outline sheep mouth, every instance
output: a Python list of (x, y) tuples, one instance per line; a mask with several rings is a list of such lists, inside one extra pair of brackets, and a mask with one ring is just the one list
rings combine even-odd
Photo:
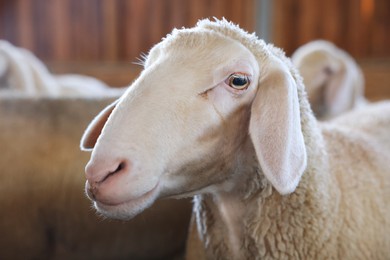
[(157, 198), (159, 193), (159, 181), (151, 190), (150, 190), (138, 197), (129, 199), (119, 203), (113, 203), (103, 202), (98, 200), (94, 200), (94, 206), (99, 213), (106, 217), (117, 219), (127, 220), (132, 218), (140, 213), (153, 204)]

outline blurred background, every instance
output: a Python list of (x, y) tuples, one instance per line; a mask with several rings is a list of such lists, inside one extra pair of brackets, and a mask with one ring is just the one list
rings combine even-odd
[(248, 31), (255, 31), (261, 38), (282, 48), (289, 56), (301, 45), (315, 39), (327, 39), (351, 54), (362, 66), (366, 79), (366, 94), (369, 99), (376, 100), (390, 97), (390, 0), (331, 0), (323, 1), (301, 0), (49, 0), (0, 0), (0, 39), (8, 40), (13, 44), (30, 50), (48, 65), (49, 69), (55, 73), (79, 73), (97, 77), (112, 86), (123, 86), (129, 84), (138, 74), (141, 68), (133, 64), (142, 53), (147, 53), (150, 48), (175, 27), (193, 27), (198, 19), (212, 17), (223, 17), (236, 23)]

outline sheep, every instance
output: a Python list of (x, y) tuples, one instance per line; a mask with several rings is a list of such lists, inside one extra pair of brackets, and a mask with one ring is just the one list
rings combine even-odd
[(0, 158), (0, 206), (1, 210), (0, 221), (0, 259), (152, 259), (173, 259), (183, 257), (191, 212), (191, 200), (163, 200), (137, 217), (134, 221), (126, 223), (104, 219), (91, 210), (89, 201), (84, 194), (85, 177), (81, 174), (89, 156), (79, 150), (79, 139), (85, 127), (97, 112), (113, 100), (112, 98), (59, 98), (43, 97), (35, 98), (13, 94), (0, 96), (0, 145), (2, 152)]
[(101, 97), (109, 97), (120, 96), (126, 89), (125, 87), (119, 88), (111, 88), (101, 81), (95, 78), (89, 76), (74, 74), (55, 75), (51, 74), (44, 64), (32, 53), (25, 49), (16, 47), (4, 40), (0, 40), (0, 90), (7, 93), (12, 92), (34, 96), (42, 96), (57, 97), (61, 96), (74, 97), (80, 96)]
[[(32, 95), (42, 92), (48, 93), (50, 95), (56, 95), (58, 90), (56, 87), (50, 87), (56, 84), (55, 83), (44, 65), (40, 61), (33, 57), (29, 51), (15, 47), (7, 41), (1, 40), (0, 43), (0, 61), (2, 69), (0, 71), (0, 75), (2, 90), (11, 90)], [(45, 84), (35, 84), (35, 82), (43, 83)]]
[(291, 58), (293, 63), (298, 69), (303, 79), (309, 99), (311, 105), (316, 117), (322, 120), (330, 119), (352, 109), (366, 104), (367, 102), (364, 96), (364, 76), (359, 66), (356, 62), (349, 54), (332, 43), (324, 40), (314, 40), (298, 48), (293, 54)]
[(56, 79), (61, 89), (60, 96), (71, 97), (85, 96), (98, 97), (116, 97), (122, 95), (125, 91), (127, 87), (122, 87), (116, 88), (108, 86), (100, 80), (89, 76), (77, 74), (64, 74), (60, 75), (55, 75), (55, 79)]
[[(324, 124), (316, 120), (308, 102), (301, 77), (291, 62), (281, 50), (223, 19), (213, 21), (202, 20), (193, 28), (176, 29), (151, 49), (145, 61), (144, 69), (123, 96), (100, 112), (89, 125), (81, 139), (80, 146), (82, 150), (91, 151), (91, 157), (86, 167), (86, 193), (99, 213), (113, 219), (131, 219), (161, 198), (178, 198), (194, 196), (193, 215), (187, 247), (187, 259), (387, 259), (390, 254), (390, 166), (390, 106), (389, 102), (354, 112), (358, 114)], [(359, 119), (359, 123), (348, 118)]]

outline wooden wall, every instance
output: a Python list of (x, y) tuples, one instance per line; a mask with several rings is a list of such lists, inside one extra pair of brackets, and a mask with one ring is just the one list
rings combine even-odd
[(340, 47), (346, 50), (356, 58), (390, 58), (390, 0), (328, 0), (324, 1), (302, 0), (273, 0), (272, 33), (272, 41), (278, 46), (283, 47), (286, 52), (290, 54), (299, 46), (313, 39), (325, 39), (333, 42)]
[(296, 48), (312, 40), (319, 39), (329, 40), (352, 55), (359, 63), (363, 70), (366, 81), (366, 96), (372, 100), (377, 100), (386, 98), (390, 98), (390, 0), (328, 0), (324, 1), (302, 0), (268, 0), (273, 2), (271, 23), (271, 39), (274, 44), (284, 49), (288, 55), (291, 55)]
[(282, 48), (290, 55), (297, 47), (311, 40), (320, 38), (330, 40), (348, 52), (359, 61), (363, 68), (367, 81), (366, 93), (373, 99), (390, 98), (390, 53), (390, 0), (328, 0), (324, 1), (304, 0), (0, 0), (0, 39), (6, 39), (14, 44), (31, 50), (41, 59), (45, 61), (54, 73), (80, 73), (97, 77), (114, 86), (123, 86), (132, 81), (140, 71), (140, 67), (131, 64), (143, 53), (147, 53), (150, 48), (175, 27), (192, 27), (198, 19), (208, 17), (225, 17), (249, 31), (254, 31), (259, 24), (266, 23), (270, 36), (270, 41)]
[(175, 27), (193, 27), (198, 19), (215, 16), (220, 18), (224, 16), (240, 25), (248, 30), (254, 30), (254, 21), (255, 15), (254, 0), (0, 0), (0, 38), (9, 40), (14, 44), (31, 50), (40, 58), (46, 61), (64, 62), (91, 61), (134, 61), (143, 52), (147, 52), (150, 48)]
[[(225, 17), (239, 24), (247, 30), (251, 31), (255, 30), (255, 20), (262, 22), (263, 17), (259, 17), (260, 12), (256, 9), (258, 0), (0, 0), (0, 39), (6, 39), (17, 45), (30, 49), (42, 59), (50, 61), (126, 61), (135, 59), (143, 52), (147, 52), (153, 44), (157, 42), (175, 27), (193, 26), (199, 18), (212, 17)], [(330, 0), (324, 1), (302, 0), (265, 0), (270, 2), (271, 10), (270, 33), (272, 42), (281, 47), (289, 54), (301, 45), (311, 40), (321, 38), (329, 40), (344, 48), (356, 58), (390, 57), (390, 0)]]

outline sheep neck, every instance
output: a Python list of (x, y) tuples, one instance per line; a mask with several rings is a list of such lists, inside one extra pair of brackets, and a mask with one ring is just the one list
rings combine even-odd
[(212, 193), (195, 196), (194, 200), (196, 209), (198, 230), (205, 247), (207, 259), (226, 259), (252, 259), (251, 255), (256, 255), (248, 251), (248, 247), (256, 250), (254, 244), (254, 240), (250, 238), (248, 227), (248, 222), (253, 214), (252, 210), (256, 208), (256, 199), (258, 195), (269, 193), (272, 188), (263, 177), (259, 177), (258, 169), (251, 167), (252, 171), (244, 175), (236, 176), (232, 182), (235, 182), (240, 179), (239, 185), (235, 186), (233, 190), (226, 191), (225, 187), (229, 185), (222, 185), (224, 187)]
[[(236, 153), (236, 158), (231, 160), (236, 162), (231, 167), (237, 169), (237, 172), (229, 170), (229, 179), (223, 182), (210, 188), (208, 192), (194, 197), (194, 204), (198, 230), (204, 245), (207, 250), (208, 259), (215, 259), (215, 256), (221, 256), (225, 255), (233, 259), (239, 259), (243, 252), (243, 242), (246, 235), (245, 227), (243, 221), (247, 217), (248, 197), (255, 197), (258, 192), (261, 188), (257, 185), (264, 185), (266, 181), (263, 177), (263, 182), (257, 180), (259, 175), (258, 172), (258, 165), (254, 150), (252, 143), (248, 140), (239, 150), (243, 150), (242, 157)], [(252, 157), (247, 155), (252, 153)]]
[[(334, 216), (338, 208), (337, 192), (333, 191), (326, 171), (327, 157), (322, 146), (322, 137), (315, 121), (306, 122), (307, 127), (303, 129), (305, 133), (308, 152), (308, 166), (296, 191), (292, 195), (283, 196), (276, 192), (262, 174), (260, 168), (255, 159), (245, 162), (249, 165), (233, 182), (237, 184), (232, 190), (228, 191), (221, 189), (209, 194), (195, 196), (195, 204), (198, 229), (205, 248), (207, 257), (211, 259), (222, 258), (236, 259), (279, 258), (288, 257), (285, 252), (294, 253), (296, 258), (301, 258), (308, 255), (316, 256), (320, 252), (311, 252), (309, 246), (300, 242), (309, 239), (324, 244), (324, 249), (329, 241), (331, 234), (338, 231), (329, 227), (334, 223)], [(270, 255), (276, 253), (280, 255)]]
[(206, 252), (207, 259), (213, 259), (217, 256), (228, 256), (237, 258), (240, 254), (241, 242), (243, 238), (243, 227), (239, 220), (243, 215), (241, 208), (242, 204), (236, 200), (232, 201), (228, 201), (226, 196), (216, 196), (208, 194), (209, 195), (199, 195), (194, 197), (195, 204), (197, 208), (196, 215), (197, 213), (197, 222), (198, 230)]

